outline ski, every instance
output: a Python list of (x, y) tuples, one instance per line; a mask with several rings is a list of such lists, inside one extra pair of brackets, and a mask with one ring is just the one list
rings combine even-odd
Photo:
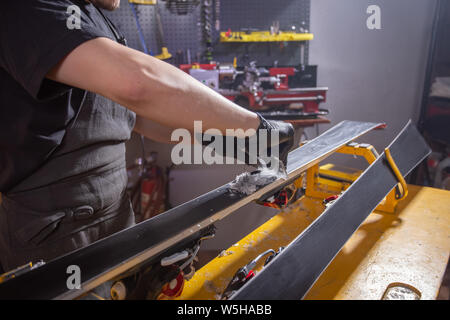
[[(236, 210), (255, 200), (265, 199), (296, 179), (306, 170), (324, 159), (342, 146), (368, 132), (381, 127), (385, 124), (350, 121), (343, 121), (307, 143), (289, 153), (287, 169), (288, 179), (279, 179), (257, 187), (256, 191), (249, 195), (232, 192), (229, 183), (148, 220), (96, 242), (88, 246), (58, 258), (0, 285), (0, 299), (74, 299), (104, 283), (138, 266), (174, 252), (187, 242), (200, 237), (217, 221), (222, 219)], [(68, 273), (67, 268), (74, 265), (81, 271), (81, 288), (70, 291), (67, 286)]]
[[(308, 291), (351, 236), (388, 193), (397, 185), (398, 181), (386, 159), (384, 152), (375, 162), (371, 164), (357, 180), (305, 230), (251, 280), (230, 297), (235, 300), (296, 299), (303, 298)], [(430, 149), (415, 127), (410, 121), (388, 148), (402, 176), (406, 175), (416, 167), (430, 153)]]

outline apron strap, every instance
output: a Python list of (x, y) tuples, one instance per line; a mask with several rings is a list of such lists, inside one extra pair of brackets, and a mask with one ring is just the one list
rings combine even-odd
[(60, 223), (63, 219), (69, 219), (73, 221), (83, 220), (88, 219), (94, 215), (94, 209), (90, 206), (85, 205), (72, 209), (61, 210), (39, 218), (29, 222), (15, 232), (18, 239), (24, 243), (30, 243), (34, 245), (38, 245), (54, 232), (58, 227)]
[(50, 235), (58, 226), (62, 218), (66, 216), (66, 212), (58, 212), (50, 216), (45, 217), (37, 221), (33, 221), (32, 223), (29, 223), (20, 229), (15, 232), (20, 241), (26, 243), (30, 243), (37, 245)]

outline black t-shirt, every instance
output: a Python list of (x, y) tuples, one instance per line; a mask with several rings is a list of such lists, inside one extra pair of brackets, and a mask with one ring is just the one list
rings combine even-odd
[[(66, 133), (68, 124), (74, 119), (82, 103), (84, 91), (68, 87), (45, 78), (46, 74), (63, 58), (83, 42), (99, 37), (106, 37), (114, 40), (115, 35), (97, 8), (83, 0), (4, 0), (0, 12), (0, 192), (6, 192), (35, 171), (54, 153), (61, 144)], [(80, 28), (67, 28), (67, 20), (75, 12), (67, 9), (75, 4), (80, 9)]]

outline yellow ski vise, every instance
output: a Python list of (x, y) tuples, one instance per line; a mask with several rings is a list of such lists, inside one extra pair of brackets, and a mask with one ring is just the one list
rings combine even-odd
[[(329, 197), (334, 194), (338, 194), (344, 191), (358, 178), (362, 171), (338, 166), (331, 164), (321, 165), (317, 164), (306, 171), (306, 182), (305, 195), (310, 197), (324, 199)], [(392, 158), (388, 149), (385, 152), (387, 161), (391, 167), (399, 182), (399, 186), (391, 191), (386, 197), (378, 206), (376, 210), (389, 213), (394, 213), (398, 202), (407, 196), (407, 186), (405, 181), (398, 170)], [(379, 155), (373, 146), (369, 144), (360, 144), (355, 142), (351, 142), (337, 150), (336, 153), (360, 157), (362, 157), (367, 161), (369, 165), (377, 159)], [(298, 186), (305, 185), (304, 178), (301, 178), (294, 183)], [(396, 195), (399, 190), (401, 190), (401, 196)]]

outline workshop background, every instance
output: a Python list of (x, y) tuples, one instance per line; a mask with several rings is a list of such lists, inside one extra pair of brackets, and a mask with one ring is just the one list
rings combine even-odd
[[(317, 86), (328, 87), (327, 101), (322, 106), (330, 111), (327, 117), (331, 123), (306, 128), (302, 137), (311, 139), (342, 120), (355, 120), (387, 123), (387, 129), (381, 134), (375, 131), (365, 137), (364, 142), (371, 143), (378, 150), (383, 150), (410, 118), (416, 123), (420, 117), (431, 37), (438, 0), (347, 0), (343, 1), (325, 0), (280, 0), (276, 1), (252, 0), (217, 0), (210, 1), (213, 12), (212, 42), (205, 39), (204, 16), (201, 5), (191, 8), (187, 14), (179, 15), (170, 12), (165, 1), (159, 1), (158, 7), (161, 17), (165, 44), (172, 55), (172, 64), (203, 59), (204, 50), (209, 46), (213, 47), (212, 60), (231, 63), (237, 57), (237, 65), (242, 65), (252, 60), (264, 65), (297, 65), (301, 63), (318, 67)], [(244, 166), (181, 165), (171, 168), (168, 181), (166, 206), (177, 206), (233, 179), (238, 174), (246, 170)], [(107, 14), (128, 39), (129, 46), (156, 55), (162, 51), (157, 40), (157, 22), (153, 5), (136, 5), (134, 14), (127, 0), (121, 0), (121, 9)], [(275, 45), (228, 45), (217, 42), (218, 32), (215, 27), (219, 22), (221, 31), (251, 28), (268, 29), (274, 21), (278, 21), (282, 29), (293, 26), (307, 30), (314, 34), (314, 39), (302, 47), (295, 44), (286, 44), (282, 47)], [(238, 210), (217, 224), (218, 230), (215, 239), (204, 242), (201, 250), (219, 251), (228, 247), (274, 215), (278, 211), (252, 204)], [(172, 146), (145, 140), (146, 157), (153, 151), (151, 158), (163, 175), (171, 164), (170, 155)], [(366, 26), (367, 8), (374, 3), (381, 8), (381, 30), (371, 30)], [(142, 153), (140, 137), (135, 134), (128, 144), (127, 159), (131, 168)], [(136, 25), (136, 16), (142, 28), (142, 42)]]

